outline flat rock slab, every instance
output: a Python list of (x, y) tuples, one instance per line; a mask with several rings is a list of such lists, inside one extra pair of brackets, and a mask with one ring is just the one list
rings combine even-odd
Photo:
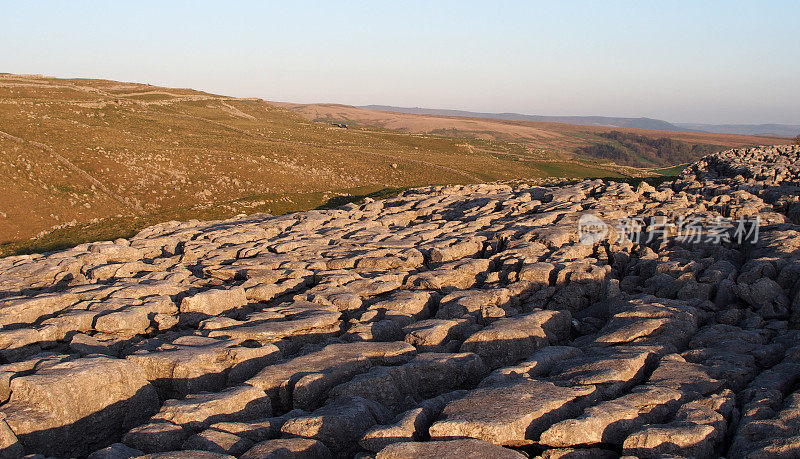
[(407, 408), (409, 404), (415, 404), (419, 401), (433, 397), (462, 386), (474, 386), (488, 371), (478, 355), (470, 353), (424, 353), (402, 365), (387, 367), (376, 367), (366, 373), (357, 376), (350, 381), (331, 389), (330, 396), (350, 395), (363, 397), (377, 402), (390, 409), (399, 410)]
[(390, 414), (385, 408), (374, 402), (358, 397), (345, 396), (334, 399), (331, 403), (320, 408), (311, 413), (288, 420), (281, 428), (282, 433), (289, 436), (309, 438), (321, 441), (341, 455), (354, 452), (358, 449), (357, 442), (368, 428), (374, 425), (384, 423), (390, 418)]
[(273, 343), (288, 337), (297, 337), (316, 334), (331, 334), (338, 329), (340, 323), (339, 319), (341, 315), (339, 312), (315, 309), (310, 309), (284, 320), (263, 321), (255, 320), (242, 323), (233, 322), (227, 326), (213, 329), (209, 331), (209, 336), (214, 337), (233, 338), (245, 340), (253, 340), (263, 343)]
[(260, 346), (242, 346), (243, 340), (232, 340), (213, 339), (197, 336), (188, 336), (179, 338), (155, 350), (142, 350), (125, 357), (130, 361), (135, 363), (143, 369), (148, 380), (159, 389), (164, 397), (178, 397), (193, 393), (217, 391), (253, 376), (263, 367), (278, 360), (281, 355), (280, 351), (275, 345), (267, 344)]
[(468, 337), (461, 346), (461, 352), (473, 352), (480, 356), (490, 367), (495, 368), (515, 363), (529, 356), (539, 349), (549, 344), (554, 344), (567, 338), (570, 330), (570, 314), (565, 311), (537, 311), (532, 313), (501, 319)]
[(527, 457), (520, 453), (488, 442), (475, 439), (458, 439), (460, 440), (417, 442), (403, 442), (390, 445), (378, 452), (376, 459), (420, 459), (424, 458), (433, 459), (447, 458), (460, 459), (467, 457), (485, 459), (521, 459)]
[(332, 344), (318, 351), (304, 355), (270, 366), (246, 382), (267, 392), (277, 406), (287, 409), (294, 407), (312, 407), (321, 404), (324, 394), (331, 388), (376, 365), (403, 363), (413, 357), (415, 350), (413, 346), (403, 342), (361, 342), (345, 344)]
[(323, 443), (317, 440), (306, 438), (283, 438), (264, 441), (254, 446), (239, 457), (241, 459), (327, 459), (332, 457), (331, 453)]
[(183, 399), (165, 401), (160, 411), (152, 419), (156, 421), (164, 421), (176, 424), (192, 430), (197, 430), (205, 428), (216, 422), (229, 421), (237, 421), (267, 417), (271, 416), (271, 405), (269, 397), (261, 389), (248, 385), (241, 385), (215, 393), (192, 394)]
[(136, 365), (125, 360), (103, 357), (91, 357), (56, 364), (45, 368), (31, 375), (18, 377), (11, 381), (11, 396), (9, 402), (2, 407), (6, 422), (26, 448), (57, 456), (63, 456), (87, 454), (98, 447), (109, 443), (123, 432), (144, 421), (158, 410), (159, 401), (155, 389), (148, 382), (143, 371)]
[(539, 443), (553, 447), (566, 447), (597, 444), (615, 444), (621, 446), (626, 437), (646, 424), (662, 422), (678, 410), (683, 394), (677, 390), (646, 385), (631, 393), (610, 401), (603, 402), (589, 408), (578, 418), (562, 421), (552, 426), (541, 435)]
[(481, 388), (471, 391), (464, 397), (448, 403), (442, 412), (441, 419), (432, 425), (429, 431), (432, 439), (446, 439), (462, 437), (478, 438), (498, 445), (519, 446), (534, 443), (542, 432), (553, 424), (566, 418), (577, 416), (580, 412), (582, 400), (595, 392), (595, 386), (560, 387), (550, 382), (535, 380), (521, 380), (500, 385)]
[(243, 288), (233, 288), (231, 289), (212, 289), (198, 293), (192, 296), (188, 296), (183, 299), (180, 305), (180, 313), (196, 313), (208, 315), (218, 315), (224, 312), (236, 309), (247, 304), (247, 298)]

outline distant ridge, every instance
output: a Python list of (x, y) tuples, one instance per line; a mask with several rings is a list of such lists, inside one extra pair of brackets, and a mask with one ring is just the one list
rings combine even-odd
[(663, 120), (654, 119), (645, 117), (637, 118), (594, 116), (558, 116), (528, 115), (516, 113), (495, 113), (473, 112), (458, 110), (398, 107), (382, 105), (367, 105), (360, 108), (391, 112), (428, 115), (451, 116), (501, 119), (523, 121), (554, 122), (578, 125), (597, 126), (602, 126), (684, 132), (702, 132), (691, 128), (678, 126)]
[(733, 134), (770, 136), (793, 137), (800, 134), (800, 125), (776, 124), (723, 124), (719, 125), (711, 124), (685, 123), (675, 123), (678, 127), (698, 130), (708, 132)]

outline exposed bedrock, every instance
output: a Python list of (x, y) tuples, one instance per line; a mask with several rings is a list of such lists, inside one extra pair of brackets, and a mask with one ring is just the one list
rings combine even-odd
[[(167, 222), (145, 229), (132, 238), (87, 244), (59, 252), (0, 258), (0, 457), (45, 456), (106, 458), (341, 457), (415, 458), (472, 457), (612, 458), (616, 457), (775, 458), (800, 456), (800, 148), (782, 146), (733, 150), (712, 155), (688, 167), (679, 179), (654, 186), (591, 180), (559, 187), (491, 184), (413, 189), (395, 198), (282, 216), (256, 215), (212, 222)], [(664, 223), (691, 223), (701, 235)]]

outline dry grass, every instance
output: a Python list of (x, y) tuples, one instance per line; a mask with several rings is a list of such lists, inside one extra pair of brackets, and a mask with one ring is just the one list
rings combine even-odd
[(561, 123), (543, 122), (412, 114), (379, 111), (337, 104), (305, 104), (275, 103), (275, 105), (289, 108), (307, 119), (334, 122), (348, 122), (356, 126), (367, 125), (413, 133), (437, 133), (479, 138), (486, 140), (500, 140), (522, 144), (530, 149), (568, 155), (576, 147), (585, 146), (597, 141), (604, 141), (596, 135), (611, 130), (638, 134), (653, 137), (665, 137), (685, 142), (733, 147), (746, 145), (783, 144), (791, 143), (791, 139), (779, 137), (767, 137), (726, 134), (662, 131), (601, 126), (584, 126)]
[[(70, 243), (99, 236), (108, 237), (126, 234), (119, 224), (130, 229), (168, 219), (218, 218), (259, 211), (273, 214), (316, 207), (333, 196), (411, 186), (542, 177), (553, 171), (480, 149), (478, 143), (431, 135), (413, 135), (373, 129), (342, 129), (306, 120), (293, 111), (254, 99), (236, 99), (185, 89), (173, 89), (103, 80), (65, 79), (0, 74), (0, 131), (8, 135), (0, 135), (0, 242), (5, 253), (30, 244), (26, 239), (57, 228), (55, 234), (74, 233), (65, 239)], [(607, 170), (586, 165), (579, 175), (607, 175)]]
[(341, 117), (342, 112), (328, 113), (317, 106), (280, 106), (257, 99), (237, 99), (197, 91), (104, 80), (66, 79), (0, 74), (0, 254), (55, 248), (90, 240), (106, 239), (127, 235), (143, 226), (171, 219), (223, 218), (242, 213), (266, 212), (275, 214), (318, 207), (338, 196), (358, 196), (382, 190), (428, 185), (552, 177), (633, 177), (643, 172), (596, 161), (576, 160), (563, 152), (586, 141), (591, 132), (566, 125), (553, 129), (546, 123), (499, 122), (492, 120), (452, 120), (447, 118), (373, 112), (363, 119), (360, 109), (345, 108), (348, 117), (358, 118), (359, 128), (344, 129), (308, 119)]

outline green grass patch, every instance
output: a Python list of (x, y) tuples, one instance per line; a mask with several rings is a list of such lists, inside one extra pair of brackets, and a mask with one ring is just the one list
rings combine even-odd
[(675, 177), (679, 176), (683, 171), (685, 169), (688, 167), (688, 163), (686, 164), (682, 164), (664, 168), (656, 169), (651, 170), (651, 172), (664, 176)]

